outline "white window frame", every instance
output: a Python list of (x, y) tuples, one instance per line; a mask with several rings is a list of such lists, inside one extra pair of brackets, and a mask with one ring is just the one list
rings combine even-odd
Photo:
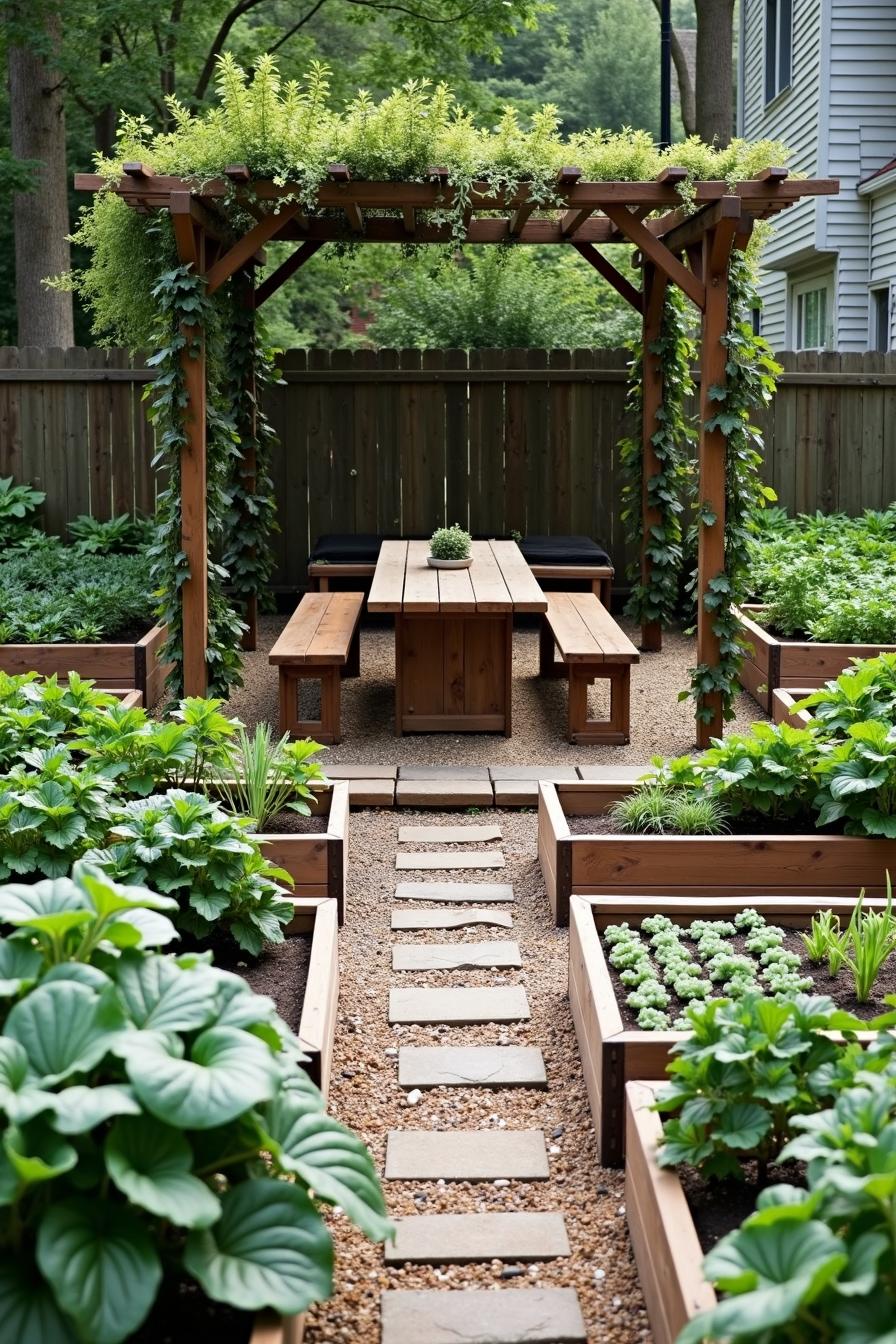
[[(833, 322), (834, 314), (834, 276), (830, 273), (824, 273), (793, 282), (790, 287), (791, 328), (793, 337), (792, 348), (796, 351), (822, 351), (832, 348), (834, 344)], [(802, 340), (801, 323), (801, 306), (807, 295), (819, 291), (825, 292), (825, 313), (824, 330), (820, 344), (807, 344)]]
[[(791, 88), (793, 77), (793, 43), (794, 37), (793, 0), (764, 0), (764, 44), (762, 73), (765, 105), (769, 106), (782, 94)], [(781, 59), (782, 47), (781, 36), (787, 30), (789, 59), (785, 78), (782, 78)], [(774, 30), (770, 31), (772, 14), (774, 17)]]
[[(893, 337), (893, 322), (894, 302), (896, 302), (892, 281), (870, 285), (869, 298), (869, 340), (868, 345), (869, 351), (879, 353), (890, 353), (896, 350)], [(880, 296), (885, 296), (886, 302), (886, 345), (883, 351), (879, 350), (877, 343), (877, 330), (878, 300)]]

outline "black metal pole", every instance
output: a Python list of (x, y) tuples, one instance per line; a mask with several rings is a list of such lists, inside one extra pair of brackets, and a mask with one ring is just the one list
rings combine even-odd
[(667, 148), (671, 143), (671, 17), (670, 7), (671, 0), (661, 0), (661, 52), (660, 81), (660, 148)]

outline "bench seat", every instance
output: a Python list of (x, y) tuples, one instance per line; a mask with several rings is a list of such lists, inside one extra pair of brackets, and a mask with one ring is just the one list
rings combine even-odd
[[(640, 660), (638, 650), (593, 593), (547, 593), (548, 608), (542, 619), (540, 646), (540, 675), (547, 677), (561, 676), (568, 679), (568, 738), (574, 744), (627, 744), (630, 732), (630, 668)], [(605, 721), (588, 719), (587, 688), (597, 677), (610, 682), (610, 717)]]
[[(359, 624), (364, 599), (361, 593), (306, 593), (270, 652), (268, 661), (279, 669), (280, 732), (296, 737), (313, 737), (325, 744), (335, 744), (341, 740), (341, 678), (360, 674)], [(302, 720), (299, 713), (299, 693), (301, 680), (320, 680), (320, 719)]]

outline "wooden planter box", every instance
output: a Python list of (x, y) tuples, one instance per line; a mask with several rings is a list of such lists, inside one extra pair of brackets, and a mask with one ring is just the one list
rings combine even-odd
[[(771, 895), (816, 897), (820, 901), (864, 888), (869, 895), (884, 895), (887, 870), (896, 873), (896, 841), (815, 833), (802, 835), (642, 836), (624, 833), (584, 835), (570, 833), (567, 815), (600, 815), (609, 808), (610, 789), (599, 793), (600, 783), (539, 783), (538, 851), (543, 876), (557, 925), (568, 924), (571, 894), (712, 895), (720, 890), (735, 898)], [(634, 787), (616, 783), (616, 791)]]
[(794, 711), (794, 705), (818, 688), (801, 688), (787, 689), (777, 688), (772, 693), (772, 716), (775, 723), (779, 724), (785, 722), (796, 728), (806, 728), (812, 720), (808, 710)]
[(758, 624), (755, 617), (764, 610), (761, 605), (747, 604), (734, 612), (740, 619), (742, 631), (752, 648), (752, 654), (745, 655), (739, 675), (740, 682), (767, 713), (771, 713), (773, 692), (777, 689), (806, 688), (817, 689), (850, 666), (852, 659), (873, 657), (883, 652), (896, 652), (896, 645), (839, 644), (808, 641), (782, 641)]
[(306, 1069), (326, 1098), (331, 1076), (339, 987), (338, 938), (338, 920), (336, 902), (330, 898), (291, 897), (296, 911), (294, 917), (285, 930), (286, 936), (312, 932), (311, 954), (298, 1034), (304, 1052), (309, 1058)]
[(654, 1155), (661, 1135), (661, 1117), (650, 1110), (659, 1083), (631, 1082), (625, 1088), (627, 1154), (624, 1207), (654, 1344), (675, 1344), (678, 1334), (692, 1318), (715, 1305), (717, 1300), (713, 1287), (704, 1279), (701, 1268), (703, 1253), (682, 1186), (674, 1170), (659, 1168)]
[(336, 901), (340, 926), (344, 922), (346, 907), (346, 882), (348, 855), (349, 781), (336, 781), (315, 793), (319, 803), (315, 810), (328, 816), (327, 833), (297, 834), (259, 834), (256, 838), (263, 844), (265, 856), (273, 863), (289, 872), (294, 881), (293, 895), (297, 897), (329, 898)]
[(248, 1344), (302, 1344), (304, 1337), (305, 1314), (285, 1318), (273, 1311), (265, 1311), (257, 1314)]
[(151, 708), (161, 696), (169, 666), (160, 661), (159, 654), (167, 637), (167, 627), (155, 624), (137, 643), (83, 644), (0, 644), (0, 670), (12, 675), (33, 671), (45, 676), (53, 675), (66, 676), (70, 671), (95, 681), (98, 687), (111, 691), (141, 691), (145, 707)]
[[(757, 896), (746, 898), (728, 895), (711, 897), (627, 896), (572, 897), (570, 927), (569, 997), (596, 1135), (599, 1160), (605, 1166), (622, 1166), (624, 1147), (624, 1088), (629, 1081), (663, 1078), (673, 1044), (684, 1037), (684, 1032), (625, 1029), (617, 1001), (611, 972), (597, 932), (622, 920), (637, 928), (648, 914), (664, 914), (677, 923), (688, 924), (695, 918), (725, 918), (750, 905), (771, 922), (793, 928), (808, 928), (814, 913), (829, 908), (848, 921), (859, 892), (848, 898)], [(869, 908), (885, 908), (881, 898), (865, 902)]]

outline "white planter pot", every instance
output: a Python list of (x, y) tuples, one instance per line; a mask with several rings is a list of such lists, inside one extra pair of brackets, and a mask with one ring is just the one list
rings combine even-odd
[(464, 559), (442, 559), (436, 558), (431, 555), (427, 557), (427, 562), (429, 566), (436, 569), (453, 570), (470, 568), (472, 562), (472, 557), (468, 557)]

